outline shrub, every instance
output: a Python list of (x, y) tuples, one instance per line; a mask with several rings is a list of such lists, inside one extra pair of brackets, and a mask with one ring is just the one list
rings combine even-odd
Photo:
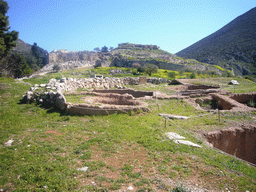
[(175, 79), (176, 75), (177, 74), (173, 71), (174, 72), (170, 72), (168, 75), (170, 78)]
[(143, 71), (150, 76), (153, 74), (151, 73), (157, 73), (158, 71), (158, 67), (156, 65), (152, 64), (145, 64), (143, 67)]
[(224, 71), (226, 70), (221, 67), (217, 65), (214, 65), (214, 68), (219, 69), (220, 71)]
[(53, 66), (53, 70), (57, 72), (62, 68), (57, 64), (56, 64)]
[(196, 78), (196, 74), (195, 73), (191, 73), (190, 77), (191, 79), (195, 79)]
[(222, 74), (223, 77), (233, 77), (233, 75), (231, 71), (224, 71)]

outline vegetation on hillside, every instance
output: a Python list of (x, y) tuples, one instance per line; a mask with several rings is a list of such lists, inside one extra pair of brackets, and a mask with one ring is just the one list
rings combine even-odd
[(39, 69), (48, 63), (47, 58), (48, 52), (39, 47), (36, 43), (32, 46), (27, 44), (19, 39), (18, 38), (18, 32), (14, 31), (9, 32), (9, 23), (8, 18), (6, 14), (9, 8), (6, 1), (0, 0), (0, 58), (0, 76), (9, 76), (13, 77), (18, 78), (32, 74), (35, 71)]
[(256, 24), (256, 8), (253, 9), (238, 17), (219, 30), (192, 45), (177, 53), (176, 54), (181, 57), (188, 58), (192, 58), (202, 62), (219, 65), (225, 68), (233, 68), (240, 75), (249, 75), (248, 70), (251, 70), (251, 74), (255, 72), (255, 68), (251, 65), (254, 61), (253, 59), (256, 54), (255, 46), (256, 48), (256, 30), (255, 32)]

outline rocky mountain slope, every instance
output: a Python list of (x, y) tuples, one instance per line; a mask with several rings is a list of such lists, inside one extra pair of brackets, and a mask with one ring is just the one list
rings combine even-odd
[(238, 17), (229, 23), (219, 30), (212, 34), (208, 36), (176, 54), (181, 57), (188, 58), (192, 58), (197, 60), (203, 62), (211, 64), (217, 64), (224, 67), (233, 67), (239, 71), (243, 73), (247, 73), (246, 69), (250, 68), (252, 66), (250, 64), (254, 62), (253, 58), (255, 57), (256, 53), (256, 8), (254, 8), (249, 11)]
[(15, 42), (17, 42), (17, 46), (13, 48), (13, 51), (20, 53), (29, 54), (31, 50), (31, 45), (25, 42), (20, 39), (19, 39)]
[(110, 52), (95, 52), (87, 51), (73, 52), (69, 52), (65, 50), (56, 50), (50, 53), (49, 54), (49, 64), (45, 66), (41, 69), (42, 72), (51, 71), (53, 66), (57, 64), (63, 69), (70, 69), (80, 67), (109, 67), (113, 66), (118, 67), (134, 67), (134, 65), (138, 65), (142, 66), (147, 63), (154, 64), (163, 69), (178, 70), (185, 69), (189, 68), (190, 69), (203, 71), (206, 70), (218, 71), (219, 70), (210, 65), (199, 62), (193, 59), (183, 59), (160, 49), (157, 45), (146, 45), (126, 43), (121, 43), (115, 49)]

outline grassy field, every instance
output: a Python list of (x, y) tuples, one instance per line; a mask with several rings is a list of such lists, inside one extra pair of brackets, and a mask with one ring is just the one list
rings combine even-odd
[[(115, 114), (107, 116), (71, 116), (54, 108), (46, 108), (35, 103), (27, 104), (20, 103), (22, 96), (31, 86), (17, 82), (10, 78), (0, 78), (0, 190), (5, 191), (111, 191), (126, 190), (131, 185), (135, 191), (163, 191), (193, 189), (203, 189), (219, 191), (223, 190), (238, 191), (256, 191), (256, 169), (245, 163), (223, 154), (207, 146), (200, 135), (202, 131), (221, 129), (226, 127), (235, 122), (254, 122), (255, 113), (240, 114), (223, 113), (219, 123), (217, 114), (210, 114), (195, 109), (183, 101), (171, 100), (147, 100), (151, 112), (145, 113)], [(178, 145), (165, 137), (165, 132), (171, 132), (180, 134), (192, 142), (200, 144), (203, 148), (194, 148), (182, 145)], [(256, 91), (256, 85), (248, 80), (239, 79), (240, 84), (235, 90), (241, 92)], [(62, 78), (60, 73), (53, 73), (39, 78), (23, 80), (32, 84), (47, 83), (50, 78)], [(157, 113), (166, 113), (191, 116), (188, 120), (176, 120), (168, 121), (165, 127), (165, 120)], [(159, 90), (170, 94), (174, 93), (164, 85), (155, 85), (151, 87), (137, 86), (133, 88), (144, 90)], [(231, 80), (222, 78), (209, 80), (205, 83), (219, 84)], [(9, 147), (4, 144), (11, 139), (15, 141)], [(85, 172), (76, 170), (85, 166), (89, 169)], [(72, 100), (79, 102), (82, 98), (77, 96)], [(233, 91), (233, 86), (227, 86), (228, 90)]]

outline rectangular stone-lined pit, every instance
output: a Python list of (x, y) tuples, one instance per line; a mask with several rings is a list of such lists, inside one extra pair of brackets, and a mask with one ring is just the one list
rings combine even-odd
[(253, 93), (247, 93), (239, 94), (235, 94), (230, 97), (231, 98), (235, 100), (240, 103), (245, 104), (247, 104), (247, 102), (252, 101), (255, 103), (256, 103), (256, 94), (255, 92)]
[(232, 128), (211, 132), (210, 132), (206, 134), (205, 135), (209, 143), (213, 145), (215, 147), (225, 152), (235, 156), (252, 163), (256, 165), (256, 127), (254, 126), (242, 126), (238, 128)]

